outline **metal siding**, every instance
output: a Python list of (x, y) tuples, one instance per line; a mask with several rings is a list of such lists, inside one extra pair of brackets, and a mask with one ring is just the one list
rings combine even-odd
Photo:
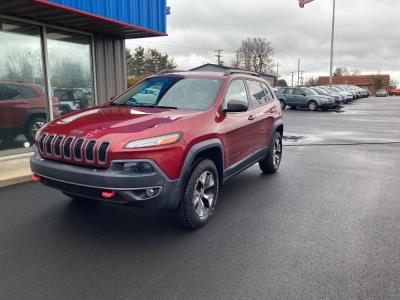
[(106, 103), (110, 98), (126, 89), (127, 82), (126, 73), (125, 48), (125, 44), (123, 39), (99, 35), (94, 35), (94, 42), (95, 60), (96, 68), (97, 92), (98, 104)]
[(83, 11), (103, 17), (104, 17), (134, 25), (143, 27), (161, 32), (166, 33), (166, 14), (167, 10), (166, 5), (166, 0), (117, 0), (119, 1), (111, 0), (50, 0), (48, 1)]

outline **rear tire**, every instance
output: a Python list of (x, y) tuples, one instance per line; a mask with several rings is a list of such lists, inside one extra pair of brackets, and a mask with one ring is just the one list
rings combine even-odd
[(178, 210), (178, 216), (181, 222), (186, 228), (193, 229), (197, 229), (207, 224), (213, 215), (217, 204), (219, 191), (219, 177), (217, 169), (213, 161), (205, 159), (199, 162), (194, 168), (191, 174)]
[(283, 149), (282, 144), (282, 137), (280, 133), (275, 131), (275, 135), (273, 137), (273, 143), (264, 159), (259, 162), (259, 166), (262, 172), (266, 174), (272, 174), (277, 172), (280, 166), (280, 165), (282, 158)]

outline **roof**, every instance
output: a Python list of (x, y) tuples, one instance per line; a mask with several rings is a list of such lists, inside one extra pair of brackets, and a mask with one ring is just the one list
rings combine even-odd
[(78, 30), (117, 36), (123, 38), (136, 38), (158, 36), (166, 35), (166, 21), (167, 9), (165, 0), (121, 0), (115, 1), (114, 5), (106, 4), (110, 1), (98, 0), (85, 1), (67, 0), (12, 0), (0, 2), (0, 11), (2, 14), (29, 19), (35, 21), (49, 24), (62, 26)]
[(214, 64), (211, 63), (207, 63), (202, 65), (189, 70), (190, 71), (194, 71), (205, 68), (206, 67), (213, 67), (218, 68), (222, 70), (225, 70), (232, 69), (232, 67), (230, 67), (222, 65)]
[[(344, 84), (363, 85), (370, 85), (373, 78), (380, 78), (389, 83), (390, 79), (390, 75), (386, 74), (381, 74), (383, 75), (363, 75), (341, 76), (333, 76), (332, 79), (333, 84)], [(319, 79), (319, 84), (329, 84), (329, 76), (320, 76)]]

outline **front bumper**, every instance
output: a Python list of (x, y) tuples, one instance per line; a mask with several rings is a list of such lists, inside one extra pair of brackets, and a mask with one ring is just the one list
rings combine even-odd
[[(42, 158), (37, 152), (30, 160), (32, 172), (40, 177), (42, 183), (53, 188), (78, 196), (122, 204), (131, 205), (152, 209), (175, 209), (179, 201), (178, 184), (179, 180), (170, 180), (153, 160), (140, 160), (140, 162), (147, 162), (153, 167), (153, 171), (146, 173), (136, 173), (129, 170), (124, 170), (123, 165), (128, 162), (137, 162), (136, 160), (120, 161), (112, 161), (109, 169), (99, 169), (67, 164), (60, 162)], [(146, 190), (152, 188), (158, 192), (151, 197), (147, 197), (142, 200), (138, 200), (138, 194), (142, 195)], [(102, 192), (112, 192), (116, 195), (111, 198), (103, 198)]]

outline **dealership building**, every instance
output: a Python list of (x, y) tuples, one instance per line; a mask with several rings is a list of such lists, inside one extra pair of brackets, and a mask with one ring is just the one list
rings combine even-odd
[(166, 35), (166, 22), (169, 11), (165, 0), (12, 0), (0, 2), (0, 159), (12, 155), (31, 152), (31, 144), (36, 131), (46, 122), (60, 115), (108, 101), (111, 97), (125, 89), (127, 80), (125, 39), (161, 36)]

